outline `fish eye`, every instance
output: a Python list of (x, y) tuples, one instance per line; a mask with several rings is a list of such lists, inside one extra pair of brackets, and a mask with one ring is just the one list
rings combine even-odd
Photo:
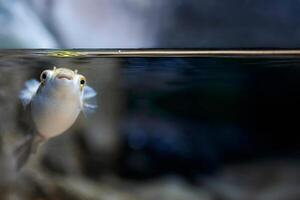
[(85, 77), (81, 76), (80, 79), (80, 85), (83, 86), (86, 82), (86, 81)]
[(43, 71), (40, 76), (40, 80), (43, 81), (45, 81), (46, 80), (48, 75), (47, 71)]
[(80, 79), (79, 84), (80, 82), (80, 89), (82, 90), (85, 84), (86, 84), (86, 80), (85, 77), (81, 76)]

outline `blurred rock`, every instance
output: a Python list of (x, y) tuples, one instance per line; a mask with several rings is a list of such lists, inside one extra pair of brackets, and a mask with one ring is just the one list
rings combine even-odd
[(15, 180), (16, 176), (14, 161), (12, 158), (11, 152), (8, 152), (8, 150), (7, 146), (3, 143), (3, 138), (1, 134), (0, 136), (0, 177), (1, 175), (0, 182), (0, 199), (11, 199), (11, 197), (13, 193), (13, 189), (14, 185), (13, 184)]
[(138, 184), (136, 189), (135, 187), (136, 193), (136, 194), (139, 198), (137, 199), (150, 200), (158, 200), (156, 199), (168, 200), (211, 200), (213, 199), (211, 195), (210, 194), (199, 187), (190, 185), (188, 185), (185, 181), (175, 177), (169, 177), (171, 178), (158, 179), (158, 180), (143, 184)]
[(55, 198), (52, 199), (66, 199), (79, 200), (83, 199), (96, 200), (100, 200), (104, 199), (109, 200), (132, 200), (136, 199), (134, 196), (129, 194), (122, 191), (119, 191), (111, 187), (100, 183), (92, 182), (83, 178), (70, 177), (68, 178), (56, 178), (53, 180), (53, 184), (54, 194), (56, 194)]
[(39, 151), (43, 151), (41, 158), (43, 165), (46, 169), (50, 170), (59, 174), (68, 175), (77, 175), (81, 173), (82, 171), (80, 160), (80, 150), (72, 138), (71, 134), (68, 130), (68, 133), (63, 134), (58, 140), (58, 138), (54, 138), (49, 141), (41, 147), (40, 147)]
[(237, 200), (241, 199), (250, 200), (293, 200), (300, 199), (300, 176), (299, 171), (300, 163), (296, 161), (265, 161), (256, 163), (232, 166), (228, 166), (216, 176), (207, 179), (204, 183), (205, 187), (214, 194), (215, 198), (221, 198), (227, 200)]
[[(0, 72), (2, 76), (0, 80), (0, 113), (1, 113), (0, 117), (1, 125), (0, 129), (1, 133), (0, 133), (3, 137), (7, 135), (10, 136), (14, 134), (18, 131), (18, 126), (15, 119), (17, 118), (18, 112), (18, 108), (21, 108), (15, 105), (17, 105), (22, 106), (19, 103), (18, 93), (19, 91), (22, 87), (25, 76), (30, 73), (28, 72), (21, 73), (17, 76), (14, 75), (16, 71), (12, 70), (11, 71), (10, 64), (0, 66)], [(20, 70), (20, 68), (15, 68), (15, 70)]]

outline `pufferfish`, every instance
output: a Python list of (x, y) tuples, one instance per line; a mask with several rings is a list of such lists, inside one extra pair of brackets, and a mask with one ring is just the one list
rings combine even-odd
[(19, 97), (25, 107), (29, 106), (36, 131), (35, 134), (31, 134), (14, 152), (17, 159), (17, 169), (21, 168), (26, 162), (32, 153), (36, 152), (37, 148), (41, 143), (61, 134), (71, 127), (73, 125), (81, 111), (86, 115), (92, 112), (97, 108), (96, 99), (97, 92), (86, 84), (86, 79), (83, 75), (79, 74), (77, 70), (74, 71), (66, 68), (57, 68), (55, 67), (51, 70), (44, 70), (40, 76), (40, 81), (33, 79), (30, 80), (25, 83), (25, 88), (20, 92)]

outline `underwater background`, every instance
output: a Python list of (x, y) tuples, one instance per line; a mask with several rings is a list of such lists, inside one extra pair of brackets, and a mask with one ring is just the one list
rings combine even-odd
[[(248, 57), (212, 56), (190, 57), (106, 57), (79, 51), (61, 52), (41, 50), (9, 50), (0, 52), (0, 177), (0, 199), (37, 199), (41, 200), (80, 199), (179, 199), (199, 200), (272, 199), (300, 199), (299, 152), (299, 135), (300, 87), (300, 60), (295, 56), (256, 56)], [(38, 78), (43, 69), (52, 69), (53, 66), (76, 69), (87, 78), (87, 83), (98, 92), (98, 110), (88, 118), (81, 115), (74, 125), (65, 133), (46, 142), (19, 173), (14, 168), (14, 158), (11, 153), (16, 146), (21, 143), (32, 128), (30, 116), (22, 106), (18, 94), (27, 79)]]

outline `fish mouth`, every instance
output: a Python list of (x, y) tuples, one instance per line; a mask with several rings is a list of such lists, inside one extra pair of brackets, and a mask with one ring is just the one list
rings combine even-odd
[(64, 79), (71, 80), (74, 78), (70, 75), (66, 74), (57, 74), (56, 77), (58, 79)]

